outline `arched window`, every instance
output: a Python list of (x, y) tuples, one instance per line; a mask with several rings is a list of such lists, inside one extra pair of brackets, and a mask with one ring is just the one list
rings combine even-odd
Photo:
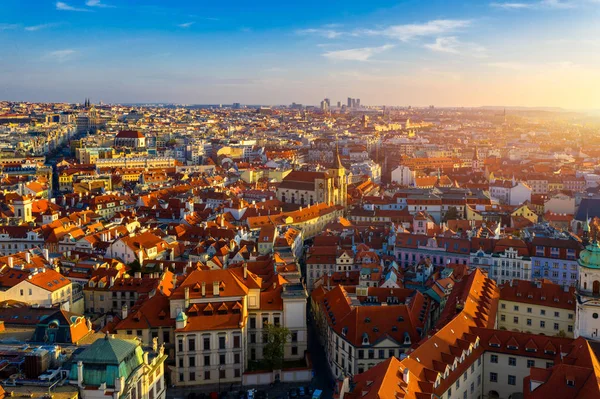
[(600, 294), (600, 281), (596, 280), (593, 283), (593, 294), (596, 295)]

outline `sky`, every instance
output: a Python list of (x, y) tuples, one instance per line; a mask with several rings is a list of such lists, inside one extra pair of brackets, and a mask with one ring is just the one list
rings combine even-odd
[(158, 102), (197, 104), (239, 103), (272, 105), (296, 103), (317, 104), (325, 98), (345, 103), (347, 97), (361, 98), (361, 104), (412, 106), (537, 106), (600, 110), (600, 0), (397, 0), (207, 1), (169, 0), (1, 0), (0, 13), (0, 100), (29, 101), (83, 102), (84, 98), (107, 103)]

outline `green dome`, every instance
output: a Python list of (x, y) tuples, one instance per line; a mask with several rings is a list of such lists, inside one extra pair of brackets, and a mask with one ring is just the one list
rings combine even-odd
[(600, 269), (600, 245), (596, 240), (587, 246), (585, 250), (580, 253), (579, 260), (578, 262), (580, 266), (588, 268), (596, 269)]
[(176, 318), (176, 322), (182, 322), (187, 321), (187, 315), (184, 313), (186, 312), (180, 311)]

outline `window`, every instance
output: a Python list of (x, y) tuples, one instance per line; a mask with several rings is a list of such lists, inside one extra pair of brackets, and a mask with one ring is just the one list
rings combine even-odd
[(559, 316), (560, 318), (560, 313), (558, 312), (554, 312), (554, 317), (558, 318)]
[(516, 377), (512, 375), (509, 375), (508, 378), (508, 384), (511, 385), (516, 385)]
[(532, 325), (532, 319), (527, 319), (527, 325), (530, 326)]
[(225, 365), (226, 363), (226, 358), (225, 354), (220, 354), (219, 357), (219, 364), (221, 365)]
[(527, 313), (532, 313), (532, 308), (528, 307), (527, 309)]
[(237, 335), (233, 337), (233, 347), (236, 348), (240, 348), (240, 344), (241, 338), (239, 335)]
[(189, 359), (189, 367), (195, 367), (195, 360), (196, 360), (195, 356), (190, 356)]
[(497, 382), (498, 374), (494, 372), (490, 372), (490, 382)]
[(241, 357), (239, 353), (235, 353), (234, 356), (234, 364), (239, 364), (240, 362)]
[(297, 355), (298, 353), (298, 347), (296, 346), (292, 346), (291, 350), (291, 354), (293, 355)]
[(572, 325), (568, 325), (568, 332), (573, 332), (573, 326)]
[(540, 309), (540, 314), (543, 315), (547, 314), (546, 313), (546, 312), (543, 308), (541, 311)]
[(368, 353), (368, 358), (370, 359), (374, 359), (374, 350), (369, 350)]
[(221, 350), (226, 349), (226, 338), (223, 336), (219, 336), (219, 349)]
[(504, 314), (501, 315), (501, 320), (502, 322), (506, 321), (506, 318)]
[(204, 374), (204, 379), (206, 380), (210, 380), (211, 378), (211, 372), (209, 371), (205, 371)]
[(183, 352), (183, 340), (184, 339), (180, 338), (178, 340), (178, 350), (179, 352)]
[(210, 357), (211, 356), (208, 355), (204, 356), (204, 364), (205, 366), (209, 366), (210, 364)]
[(459, 389), (460, 387), (460, 379), (457, 379), (456, 382), (455, 387), (456, 385), (456, 389)]
[(477, 385), (480, 386), (481, 384), (481, 375), (478, 375), (477, 378)]
[(385, 351), (383, 350), (379, 350), (378, 353), (378, 357), (381, 359), (385, 358)]
[(470, 392), (473, 393), (475, 388), (475, 386), (474, 382), (471, 382), (470, 388)]
[(363, 350), (359, 350), (358, 353), (358, 357), (359, 359), (363, 359), (364, 357), (364, 352)]
[(514, 305), (514, 311), (519, 311), (519, 306), (518, 305)]
[(208, 337), (204, 337), (203, 340), (203, 349), (206, 350), (210, 350), (210, 338)]
[(501, 309), (505, 309), (506, 307), (506, 306), (503, 302), (501, 305)]
[(559, 323), (554, 323), (553, 327), (555, 331), (558, 331), (559, 329)]
[(395, 350), (393, 349), (389, 349), (388, 352), (388, 357), (390, 357), (390, 358), (395, 356)]
[(279, 326), (280, 324), (280, 318), (279, 316), (275, 316), (274, 319), (274, 324), (275, 326)]
[(298, 333), (295, 331), (291, 333), (291, 342), (297, 342), (298, 340)]
[(222, 369), (220, 370), (219, 371), (219, 378), (226, 378), (226, 370)]
[(179, 368), (183, 368), (184, 366), (184, 358), (182, 357), (178, 359), (179, 367)]
[(256, 344), (256, 335), (255, 333), (251, 333), (250, 336), (250, 343), (254, 344), (255, 342)]
[(235, 378), (239, 378), (241, 373), (240, 370), (241, 369), (235, 369), (234, 372), (234, 376)]
[(509, 357), (508, 362), (509, 366), (516, 366), (516, 358), (514, 357)]
[(540, 328), (545, 328), (545, 321), (540, 321)]
[(519, 320), (520, 319), (516, 316), (514, 317), (513, 318), (513, 322), (514, 324), (518, 324)]
[(552, 362), (546, 362), (546, 368), (550, 368), (553, 367), (554, 363)]
[(571, 313), (568, 314), (568, 319), (572, 320), (574, 317), (575, 316)]
[(188, 344), (189, 350), (190, 351), (195, 351), (195, 338), (189, 338)]
[(527, 368), (530, 368), (535, 367), (535, 361), (533, 360), (527, 360)]
[(196, 378), (195, 373), (196, 372), (190, 372), (189, 375), (189, 380), (191, 381), (195, 381)]
[(493, 363), (498, 363), (498, 356), (493, 354), (491, 356), (490, 362)]
[(184, 381), (184, 375), (183, 373), (179, 373), (179, 381), (182, 382)]
[(250, 320), (250, 328), (252, 329), (256, 329), (256, 319), (255, 317), (251, 317)]

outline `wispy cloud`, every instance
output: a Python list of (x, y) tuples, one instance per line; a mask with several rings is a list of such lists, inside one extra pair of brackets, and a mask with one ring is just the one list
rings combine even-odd
[(71, 49), (61, 49), (63, 50), (58, 50), (52, 51), (46, 54), (46, 58), (60, 62), (62, 62), (66, 61), (72, 57), (76, 52), (75, 50)]
[(534, 63), (530, 63), (514, 61), (504, 61), (500, 62), (495, 62), (484, 64), (493, 68), (506, 69), (516, 71), (529, 71), (533, 72), (535, 71), (539, 72), (542, 71), (555, 70), (562, 69), (560, 70), (571, 69), (576, 68), (581, 66), (576, 64), (571, 61), (567, 61)]
[(399, 40), (405, 42), (417, 38), (432, 36), (437, 36), (461, 30), (470, 26), (471, 20), (455, 20), (445, 19), (443, 20), (434, 20), (419, 24), (414, 24), (394, 25), (381, 29), (356, 30), (353, 34), (357, 36), (362, 35), (379, 36), (383, 36)]
[(91, 10), (89, 10), (84, 8), (80, 8), (72, 6), (64, 2), (56, 2), (56, 9), (60, 11), (68, 11), (83, 12), (87, 12)]
[(329, 51), (322, 54), (325, 57), (331, 60), (340, 61), (360, 61), (362, 62), (367, 61), (373, 56), (377, 54), (381, 53), (394, 47), (394, 45), (387, 44), (382, 46), (376, 47), (368, 47), (351, 49), (343, 50)]
[(18, 28), (20, 26), (17, 24), (12, 24), (0, 23), (0, 31), (6, 30), (10, 30)]
[(565, 9), (574, 8), (581, 4), (581, 1), (571, 0), (541, 0), (533, 2), (494, 2), (490, 3), (491, 7), (504, 9), (509, 10), (536, 9)]
[(301, 29), (296, 31), (297, 34), (302, 35), (313, 35), (323, 37), (330, 39), (334, 39), (341, 36), (345, 33), (331, 28), (310, 28), (308, 29)]
[(42, 24), (30, 26), (27, 26), (23, 29), (26, 31), (37, 31), (53, 27), (60, 25), (57, 23), (44, 23), (46, 24)]
[(102, 2), (101, 0), (87, 0), (85, 4), (89, 7), (108, 8), (116, 8), (114, 7), (116, 6), (103, 3)]
[(195, 22), (185, 22), (187, 23), (178, 24), (178, 27), (183, 28), (190, 28), (193, 24), (194, 26)]
[(432, 51), (443, 53), (468, 55), (470, 56), (483, 58), (487, 56), (487, 49), (480, 45), (473, 43), (463, 42), (454, 36), (450, 36), (446, 37), (439, 37), (432, 43), (425, 44), (424, 47)]

